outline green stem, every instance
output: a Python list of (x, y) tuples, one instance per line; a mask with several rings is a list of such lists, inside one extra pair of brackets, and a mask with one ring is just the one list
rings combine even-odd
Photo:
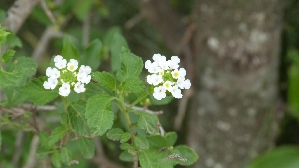
[(146, 92), (145, 92), (131, 104), (128, 108), (129, 111), (132, 107), (133, 107), (138, 103), (144, 99), (148, 94), (147, 90)]

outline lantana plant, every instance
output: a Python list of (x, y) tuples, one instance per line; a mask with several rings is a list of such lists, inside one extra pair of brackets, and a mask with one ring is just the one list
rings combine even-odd
[[(147, 109), (153, 103), (149, 101), (152, 96), (158, 101), (163, 101), (164, 98), (172, 96), (176, 98), (183, 98), (181, 89), (189, 89), (191, 85), (190, 80), (186, 79), (186, 70), (179, 67), (180, 58), (173, 55), (170, 60), (166, 61), (166, 57), (159, 54), (153, 56), (154, 62), (146, 61), (144, 66), (143, 60), (125, 48), (111, 47), (112, 53), (111, 61), (113, 72), (98, 71), (99, 59), (97, 53), (101, 53), (102, 43), (98, 40), (93, 41), (80, 56), (75, 46), (69, 39), (65, 37), (61, 54), (53, 57), (54, 66), (46, 68), (45, 75), (31, 80), (36, 71), (37, 65), (31, 58), (21, 57), (12, 60), (13, 53), (7, 52), (1, 56), (0, 65), (8, 63), (9, 70), (0, 69), (0, 86), (9, 99), (7, 103), (0, 102), (3, 110), (26, 101), (33, 103), (36, 107), (48, 104), (61, 106), (52, 112), (60, 116), (60, 123), (52, 130), (45, 131), (40, 128), (33, 127), (34, 133), (38, 135), (40, 145), (37, 150), (37, 156), (41, 159), (50, 158), (54, 167), (65, 167), (65, 165), (80, 164), (72, 155), (77, 151), (68, 145), (76, 143), (85, 159), (91, 159), (95, 153), (94, 138), (99, 137), (106, 137), (113, 141), (117, 141), (121, 150), (119, 159), (126, 162), (132, 162), (131, 166), (146, 168), (170, 168), (179, 165), (188, 166), (197, 161), (198, 156), (191, 148), (185, 145), (176, 145), (177, 136), (176, 132), (165, 131), (157, 115), (162, 114)], [(8, 117), (0, 121), (0, 126), (12, 123)], [(148, 71), (146, 79), (139, 77), (144, 68)], [(20, 95), (22, 99), (13, 97), (11, 92)], [(7, 35), (0, 32), (0, 40)], [(35, 114), (32, 120), (36, 119)]]

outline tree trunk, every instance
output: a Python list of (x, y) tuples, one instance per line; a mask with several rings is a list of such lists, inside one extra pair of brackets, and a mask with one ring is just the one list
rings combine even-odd
[(189, 115), (188, 143), (199, 155), (199, 161), (193, 166), (197, 168), (240, 168), (245, 167), (246, 163), (262, 151), (270, 147), (273, 143), (273, 134), (272, 129), (275, 122), (274, 111), (278, 97), (278, 67), (280, 51), (280, 36), (282, 25), (281, 17), (282, 13), (281, 2), (277, 0), (228, 0), (222, 1), (198, 0), (195, 8), (196, 14), (198, 50), (197, 63), (197, 83), (192, 83), (197, 89), (195, 95), (190, 116)]

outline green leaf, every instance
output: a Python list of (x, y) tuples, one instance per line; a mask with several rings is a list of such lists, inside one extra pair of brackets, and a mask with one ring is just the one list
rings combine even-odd
[(94, 78), (99, 84), (101, 86), (107, 89), (111, 90), (115, 90), (116, 88), (116, 81), (114, 77), (109, 73), (104, 71), (100, 72), (96, 72), (92, 73), (93, 80)]
[(90, 9), (91, 9), (94, 2), (94, 0), (79, 0), (76, 5), (74, 9), (73, 10), (75, 15), (79, 20), (83, 21), (87, 16), (90, 11)]
[(147, 151), (142, 151), (139, 156), (139, 160), (141, 167), (146, 168), (156, 168), (157, 166), (157, 161), (156, 156), (157, 154), (151, 150), (145, 150)]
[(59, 155), (58, 151), (55, 151), (52, 155), (51, 159), (54, 166), (58, 168), (60, 168), (62, 166), (61, 163), (60, 155)]
[(137, 147), (141, 149), (148, 149), (149, 148), (149, 144), (148, 140), (144, 137), (140, 135), (138, 135), (134, 137), (134, 143), (136, 146)]
[(10, 71), (5, 71), (1, 69), (0, 70), (0, 88), (9, 87), (9, 86), (13, 86), (15, 87), (19, 85), (20, 81), (27, 77), (30, 77), (35, 74), (37, 66), (37, 65), (32, 59), (24, 57), (21, 57), (16, 59), (9, 70)]
[(92, 70), (96, 70), (99, 66), (101, 62), (100, 54), (102, 49), (102, 43), (99, 39), (95, 39), (90, 43), (84, 51), (81, 57), (80, 58), (80, 62), (82, 65), (86, 65), (90, 66)]
[(297, 118), (299, 120), (299, 86), (299, 65), (296, 64), (291, 66), (288, 72), (288, 88), (287, 101), (288, 105), (293, 113)]
[(150, 96), (150, 100), (152, 105), (163, 105), (167, 104), (173, 100), (174, 99), (173, 96), (166, 96), (168, 97), (161, 99), (163, 100), (158, 100), (156, 99), (152, 96)]
[(88, 126), (87, 122), (85, 118), (85, 108), (84, 106), (80, 104), (75, 103), (68, 106), (67, 110), (69, 114), (70, 123), (73, 130), (78, 134), (82, 136), (88, 135), (90, 134), (90, 130)]
[(109, 40), (108, 44), (111, 52), (111, 63), (112, 71), (115, 71), (120, 69), (121, 65), (120, 54), (123, 47), (128, 48), (128, 45), (124, 37), (118, 32), (112, 29), (111, 32), (107, 32), (110, 33), (108, 37), (107, 35), (107, 39)]
[(53, 153), (53, 149), (47, 149), (42, 147), (38, 147), (37, 152), (36, 150), (36, 154), (37, 158), (42, 160), (46, 158), (49, 154)]
[(114, 118), (114, 115), (112, 111), (111, 101), (111, 97), (105, 94), (99, 94), (92, 97), (91, 97), (87, 100), (85, 117), (86, 117), (88, 125), (91, 127), (95, 127), (96, 129), (95, 135), (103, 135), (106, 131), (112, 127)]
[(53, 145), (58, 141), (64, 137), (68, 130), (67, 127), (63, 126), (58, 126), (60, 127), (56, 127), (53, 131), (51, 135), (49, 137), (48, 145), (51, 146)]
[(131, 134), (128, 132), (126, 132), (122, 134), (120, 139), (120, 143), (122, 143), (126, 142), (131, 138)]
[(177, 139), (177, 134), (174, 132), (168, 132), (165, 136), (165, 138), (167, 142), (168, 146), (173, 146), (175, 143)]
[(157, 125), (158, 121), (158, 117), (156, 115), (143, 112), (139, 112), (140, 117), (138, 121), (137, 126), (142, 129), (146, 130), (146, 132), (150, 134), (154, 134), (158, 132), (159, 131)]
[[(16, 87), (9, 86), (11, 87), (7, 87), (3, 88), (3, 90), (7, 98), (8, 102), (8, 107), (12, 107), (17, 105), (23, 102), (28, 99), (26, 97), (21, 95), (19, 91), (16, 90)], [(25, 80), (24, 82), (26, 82)]]
[(263, 154), (258, 157), (250, 162), (248, 166), (245, 168), (298, 168), (299, 166), (299, 150), (298, 146), (283, 146), (275, 148), (274, 149)]
[(8, 50), (3, 54), (2, 58), (4, 63), (8, 63), (12, 58), (14, 56), (15, 52), (14, 50)]
[(55, 99), (58, 95), (58, 91), (56, 90), (48, 90), (44, 89), (43, 84), (46, 79), (46, 77), (39, 77), (41, 78), (34, 79), (29, 83), (25, 86), (17, 88), (17, 89), (23, 96), (27, 97), (29, 101), (30, 101), (36, 105), (43, 105)]
[(6, 40), (6, 44), (10, 47), (12, 48), (17, 47), (22, 47), (22, 43), (19, 37), (17, 37), (15, 33), (11, 32), (10, 33), (7, 37)]
[(197, 154), (194, 150), (189, 147), (185, 145), (179, 145), (174, 148), (174, 150), (178, 150), (181, 157), (182, 157), (188, 160), (185, 162), (181, 161), (177, 162), (181, 165), (185, 166), (189, 166), (193, 164), (198, 160), (198, 156)]
[(66, 36), (65, 36), (63, 40), (63, 46), (61, 55), (66, 59), (68, 60), (73, 59), (79, 60), (78, 59), (79, 57), (77, 48), (76, 47), (72, 41), (71, 42), (70, 37)]
[(41, 146), (48, 149), (52, 147), (49, 145), (49, 136), (45, 131), (41, 131), (39, 134), (39, 141)]
[(106, 135), (108, 139), (115, 141), (119, 141), (124, 132), (122, 129), (118, 128), (114, 128), (110, 130), (109, 130)]
[(132, 144), (127, 143), (123, 143), (120, 145), (120, 149), (125, 150), (131, 149), (135, 149), (136, 148), (131, 145)]
[(70, 164), (72, 160), (72, 153), (68, 148), (64, 147), (61, 149), (60, 155), (61, 161), (65, 164), (70, 165)]
[(136, 76), (134, 77), (129, 78), (124, 82), (122, 90), (129, 93), (140, 93), (144, 91), (146, 87), (145, 86), (143, 82), (143, 81), (140, 80), (139, 77)]
[(123, 82), (130, 78), (137, 77), (141, 73), (143, 66), (143, 62), (141, 58), (137, 56), (132, 53), (127, 49), (126, 48), (122, 48), (122, 50), (120, 54), (121, 67), (119, 71), (118, 69), (116, 76), (118, 81)]
[(93, 157), (94, 156), (95, 148), (94, 144), (93, 139), (89, 139), (84, 137), (80, 137), (80, 139), (78, 141), (79, 147), (82, 154), (85, 159), (89, 159)]
[(119, 159), (126, 162), (133, 162), (133, 157), (128, 151), (124, 151), (119, 155)]
[(148, 139), (150, 148), (153, 149), (161, 150), (163, 148), (168, 146), (166, 139), (160, 135), (150, 135), (152, 136), (148, 136), (147, 139)]

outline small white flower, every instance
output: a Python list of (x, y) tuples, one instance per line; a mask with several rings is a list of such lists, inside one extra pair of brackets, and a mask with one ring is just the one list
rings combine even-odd
[(162, 56), (159, 54), (155, 54), (153, 55), (153, 59), (155, 62), (159, 62), (159, 60)]
[(62, 69), (66, 67), (67, 61), (64, 59), (63, 58), (61, 55), (57, 55), (57, 57), (56, 55), (54, 59), (55, 65), (58, 69)]
[(60, 71), (59, 71), (55, 68), (48, 67), (46, 70), (46, 74), (49, 78), (54, 79), (56, 79), (60, 77)]
[(180, 76), (180, 72), (176, 69), (171, 72), (172, 76), (174, 79), (178, 79)]
[(78, 93), (84, 92), (86, 89), (84, 88), (84, 84), (80, 82), (77, 82), (74, 87), (74, 91)]
[(153, 75), (148, 75), (147, 77), (147, 81), (150, 85), (151, 84), (155, 86), (161, 83), (162, 81), (163, 83), (163, 79), (161, 75), (151, 74)]
[(185, 80), (185, 78), (179, 78), (177, 82), (178, 87), (182, 89), (189, 89), (191, 87), (191, 83), (189, 79)]
[(83, 73), (90, 74), (91, 72), (91, 70), (90, 66), (87, 66), (81, 65), (79, 71), (79, 73), (85, 72)]
[(184, 68), (180, 68), (179, 71), (179, 75), (181, 76), (178, 76), (184, 78), (186, 75), (186, 70)]
[(45, 89), (53, 89), (51, 90), (55, 89), (56, 85), (57, 87), (58, 81), (57, 79), (50, 79), (49, 77), (48, 81), (45, 81), (43, 85)]
[(77, 80), (82, 83), (88, 84), (90, 82), (91, 78), (91, 76), (84, 72), (80, 72), (82, 73), (78, 73), (77, 76)]
[(180, 59), (179, 60), (178, 56), (172, 56), (170, 61), (169, 59), (168, 61), (168, 65), (170, 69), (177, 69), (179, 67)]
[(59, 89), (59, 94), (62, 96), (68, 96), (71, 90), (70, 89), (70, 85), (67, 83), (63, 83), (61, 87)]
[(172, 94), (174, 98), (179, 98), (177, 99), (182, 98), (183, 94), (182, 96), (181, 90), (177, 87), (179, 86), (176, 85), (174, 86), (170, 89), (170, 91)]
[(169, 69), (168, 62), (167, 60), (166, 62), (166, 57), (165, 56), (161, 56), (159, 57), (158, 58), (158, 64), (161, 69), (165, 70)]
[(78, 61), (74, 59), (70, 59), (69, 63), (67, 65), (67, 69), (72, 72), (74, 72), (78, 67)]
[(156, 73), (160, 71), (161, 69), (158, 64), (157, 62), (150, 63), (152, 62), (149, 60), (148, 59), (145, 63), (145, 68), (149, 70), (147, 71), (151, 73)]
[(166, 88), (165, 90), (164, 86), (158, 86), (160, 87), (155, 87), (154, 89), (154, 93), (153, 94), (154, 98), (157, 98), (155, 99), (160, 100), (166, 97)]
[(165, 89), (169, 91), (170, 90), (172, 89), (172, 82), (170, 81), (166, 81), (163, 85)]

